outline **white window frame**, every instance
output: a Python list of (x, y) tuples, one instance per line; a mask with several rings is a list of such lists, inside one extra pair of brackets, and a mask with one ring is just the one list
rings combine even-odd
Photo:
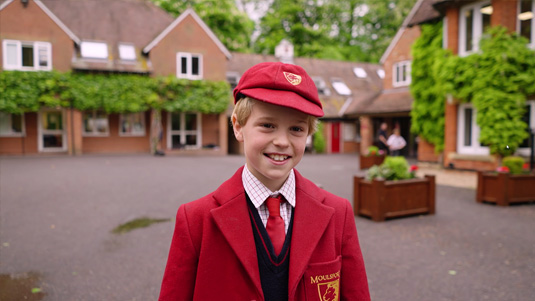
[(134, 45), (130, 43), (119, 43), (118, 45), (119, 59), (123, 61), (135, 61), (137, 60), (137, 56), (136, 49)]
[[(16, 132), (12, 130), (4, 132), (0, 131), (0, 137), (24, 137), (26, 132), (25, 131), (25, 123), (24, 114), (20, 114), (21, 116), (21, 132)], [(12, 123), (12, 116), (15, 114), (10, 113), (0, 112), (0, 120), (8, 121), (6, 122), (11, 125)]]
[[(530, 105), (530, 113), (529, 111), (530, 117), (530, 124), (527, 126), (531, 129), (535, 128), (535, 100), (530, 100), (526, 102), (526, 105)], [(530, 154), (530, 147), (523, 147), (517, 149), (517, 153), (520, 155), (528, 157)]]
[(101, 132), (97, 131), (95, 126), (93, 126), (93, 131), (87, 131), (85, 127), (85, 117), (87, 114), (91, 114), (92, 118), (90, 119), (97, 120), (96, 116), (98, 112), (99, 114), (99, 110), (93, 110), (91, 111), (85, 111), (83, 112), (82, 121), (82, 136), (87, 137), (104, 137), (109, 136), (109, 115), (105, 113), (106, 117), (106, 130), (105, 132)]
[[(120, 137), (142, 137), (146, 135), (146, 127), (145, 112), (138, 112), (136, 113), (124, 113), (120, 114), (119, 123), (119, 127), (118, 131)], [(134, 115), (138, 115), (141, 116), (141, 122), (142, 128), (136, 131), (130, 132), (123, 132), (122, 129), (123, 120), (126, 118), (129, 118)]]
[[(38, 148), (39, 152), (62, 152), (67, 151), (67, 140), (66, 119), (66, 115), (64, 110), (52, 109), (42, 109), (38, 114)], [(50, 112), (57, 112), (60, 111), (62, 120), (63, 129), (59, 130), (52, 130), (44, 129), (42, 124), (43, 118), (43, 113)], [(43, 141), (45, 135), (62, 135), (62, 147), (45, 147)]]
[[(34, 71), (48, 71), (52, 70), (52, 48), (51, 43), (47, 42), (37, 41), (30, 41), (8, 40), (2, 40), (3, 65), (3, 69), (6, 70)], [(22, 57), (22, 46), (33, 46), (33, 59), (34, 65), (33, 67), (23, 66)], [(16, 64), (9, 64), (8, 59), (8, 54), (7, 49), (8, 45), (14, 45), (16, 48)], [(47, 65), (45, 66), (40, 66), (39, 57), (39, 49), (43, 47), (47, 51), (46, 55)]]
[[(195, 112), (180, 112), (180, 121), (179, 130), (172, 130), (172, 112), (168, 112), (167, 133), (167, 148), (172, 150), (172, 135), (180, 135), (180, 144), (184, 145), (186, 149), (200, 149), (202, 146), (202, 114)], [(196, 126), (196, 130), (185, 130), (186, 124), (186, 114), (196, 114), (196, 118), (197, 122)], [(186, 145), (186, 135), (196, 135), (196, 145)]]
[[(491, 2), (487, 0), (482, 1), (461, 7), (460, 11), (459, 20), (459, 56), (466, 56), (479, 50), (479, 42), (483, 33), (483, 19), (482, 14), (480, 10), (483, 7), (491, 4)], [(465, 11), (472, 11), (473, 24), (472, 25), (472, 50), (468, 51), (466, 43), (466, 20), (464, 17)]]
[[(397, 62), (393, 64), (393, 70), (392, 83), (394, 87), (408, 86), (411, 82), (411, 60), (407, 60), (403, 61)], [(402, 75), (401, 73), (403, 69), (404, 66), (406, 71), (405, 78), (405, 79), (399, 78), (403, 76)]]
[[(457, 140), (457, 153), (461, 154), (482, 155), (489, 155), (490, 151), (488, 147), (482, 146), (479, 141), (479, 137), (480, 129), (476, 121), (477, 116), (477, 112), (471, 103), (465, 103), (458, 106), (458, 117)], [(472, 109), (472, 114), (471, 123), (472, 135), (469, 147), (464, 145), (465, 135), (465, 109), (469, 109), (468, 108)]]
[(107, 60), (109, 56), (109, 52), (107, 43), (103, 42), (89, 41), (82, 41), (80, 48), (80, 54), (84, 59)]
[[(532, 12), (531, 21), (531, 35), (528, 47), (535, 49), (535, 0), (531, 0), (531, 14)], [(518, 10), (517, 19), (517, 33), (520, 34), (521, 25), (520, 14), (521, 4), (521, 0), (518, 1), (518, 5), (517, 12)]]
[[(176, 70), (177, 78), (182, 78), (194, 80), (203, 79), (203, 58), (202, 54), (182, 52), (178, 52), (176, 56)], [(198, 58), (198, 64), (199, 74), (197, 75), (192, 74), (193, 65), (192, 62), (194, 57)], [(187, 73), (185, 74), (181, 73), (182, 67), (182, 58), (186, 58), (188, 63)]]

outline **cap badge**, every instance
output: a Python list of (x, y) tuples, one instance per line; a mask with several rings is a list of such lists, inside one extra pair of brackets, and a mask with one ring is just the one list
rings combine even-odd
[(287, 72), (283, 72), (284, 75), (288, 82), (293, 85), (298, 85), (300, 84), (302, 79), (301, 76), (291, 73)]

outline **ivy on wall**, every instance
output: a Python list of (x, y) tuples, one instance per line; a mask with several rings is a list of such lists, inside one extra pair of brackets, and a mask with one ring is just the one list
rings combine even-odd
[[(464, 57), (460, 57), (437, 49), (437, 41), (431, 39), (432, 32), (437, 32), (439, 24), (422, 26), (422, 35), (413, 48), (414, 59), (413, 63), (411, 91), (414, 97), (413, 123), (417, 123), (412, 129), (414, 133), (421, 134), (426, 140), (433, 141), (429, 133), (435, 133), (440, 129), (444, 131), (443, 120), (434, 118), (430, 111), (443, 109), (448, 94), (461, 102), (471, 102), (477, 111), (476, 122), (480, 128), (479, 141), (490, 148), (491, 153), (505, 156), (513, 153), (528, 135), (526, 130), (528, 125), (522, 120), (528, 95), (535, 95), (535, 52), (527, 47), (528, 41), (517, 34), (508, 32), (506, 28), (500, 26), (490, 28), (480, 41), (480, 51)], [(443, 133), (440, 142), (439, 138), (434, 143), (437, 149), (443, 149)], [(430, 78), (425, 85), (421, 83), (426, 77)]]
[(192, 81), (170, 77), (164, 78), (156, 78), (134, 75), (61, 73), (55, 71), (49, 72), (35, 72), (5, 71), (0, 73), (0, 111), (11, 113), (36, 112), (42, 107), (73, 107), (81, 111), (97, 109), (102, 109), (109, 113), (141, 112), (152, 108), (170, 111), (188, 111), (206, 113), (222, 113), (227, 107), (230, 100), (230, 87), (226, 81)]

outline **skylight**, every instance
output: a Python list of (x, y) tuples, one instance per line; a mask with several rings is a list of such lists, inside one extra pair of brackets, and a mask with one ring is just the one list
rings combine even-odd
[(359, 67), (355, 67), (354, 69), (353, 67), (354, 74), (359, 78), (365, 78), (367, 77), (367, 73), (366, 72), (363, 68)]
[(119, 50), (119, 55), (121, 60), (136, 60), (136, 54), (134, 45), (130, 44), (119, 44), (118, 48)]
[(378, 69), (377, 71), (377, 75), (382, 79), (384, 79), (385, 75), (385, 71), (382, 69)]
[(86, 58), (107, 59), (108, 57), (108, 51), (107, 44), (102, 42), (85, 42), (85, 41), (81, 43), (81, 53), (82, 57)]
[(347, 96), (352, 94), (351, 91), (347, 85), (340, 79), (332, 79), (332, 85), (338, 94)]

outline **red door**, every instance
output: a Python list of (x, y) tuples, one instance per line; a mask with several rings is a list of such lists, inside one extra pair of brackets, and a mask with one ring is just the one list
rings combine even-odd
[(340, 151), (340, 122), (333, 122), (331, 125), (331, 153), (339, 153)]

